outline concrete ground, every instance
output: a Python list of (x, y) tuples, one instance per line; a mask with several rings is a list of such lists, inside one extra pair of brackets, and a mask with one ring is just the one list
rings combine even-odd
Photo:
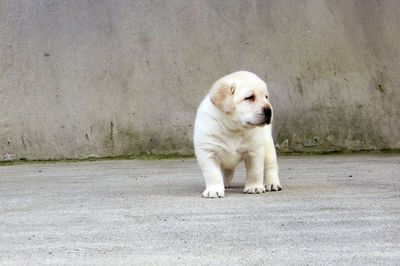
[(241, 193), (243, 182), (243, 166), (238, 170), (234, 188), (228, 190), (224, 199), (204, 199), (199, 196), (204, 188), (201, 174), (194, 160), (137, 161), (133, 160), (66, 163), (25, 164), (0, 167), (0, 265), (31, 265), (48, 264), (89, 265), (135, 264), (146, 265), (240, 265), (307, 265), (400, 265), (400, 154), (390, 155), (380, 155), (279, 157), (280, 173), (284, 191), (258, 195), (246, 195)]

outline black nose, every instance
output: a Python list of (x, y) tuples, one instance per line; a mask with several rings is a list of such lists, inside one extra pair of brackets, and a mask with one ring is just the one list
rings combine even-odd
[(264, 114), (267, 120), (270, 120), (272, 115), (272, 109), (268, 108), (265, 108), (264, 110)]

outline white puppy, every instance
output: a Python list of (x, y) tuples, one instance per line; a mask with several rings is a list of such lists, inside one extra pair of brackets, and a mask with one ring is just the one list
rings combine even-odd
[(246, 177), (244, 193), (262, 193), (266, 191), (278, 191), (282, 189), (279, 179), (276, 153), (271, 131), (272, 110), (266, 83), (253, 73), (244, 71), (239, 71), (226, 76), (215, 82), (210, 91), (198, 108), (194, 131), (194, 144), (196, 156), (204, 177), (206, 188), (202, 195), (207, 198), (213, 198), (224, 197), (224, 188), (230, 186), (236, 167), (243, 158), (246, 168)]

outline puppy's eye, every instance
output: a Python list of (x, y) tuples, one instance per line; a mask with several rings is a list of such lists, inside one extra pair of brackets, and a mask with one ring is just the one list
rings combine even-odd
[(251, 101), (255, 101), (255, 96), (253, 95), (250, 96), (245, 98), (245, 100)]
[(265, 98), (268, 99), (269, 99), (268, 95), (267, 94)]

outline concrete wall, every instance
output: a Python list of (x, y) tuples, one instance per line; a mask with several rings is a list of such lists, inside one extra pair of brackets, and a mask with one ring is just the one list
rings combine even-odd
[(311, 0), (297, 1), (259, 0), (190, 1), (186, 0), (144, 1), (140, 0), (38, 0), (32, 1), (0, 0), (0, 160), (20, 158), (39, 159), (84, 158), (90, 156), (112, 156), (134, 154), (143, 152), (166, 153), (192, 153), (192, 126), (197, 106), (215, 79), (230, 72), (242, 69), (253, 71), (268, 82), (275, 110), (274, 132), (279, 149), (283, 151), (312, 151), (376, 149), (400, 149), (400, 29), (400, 1), (333, 1)]

